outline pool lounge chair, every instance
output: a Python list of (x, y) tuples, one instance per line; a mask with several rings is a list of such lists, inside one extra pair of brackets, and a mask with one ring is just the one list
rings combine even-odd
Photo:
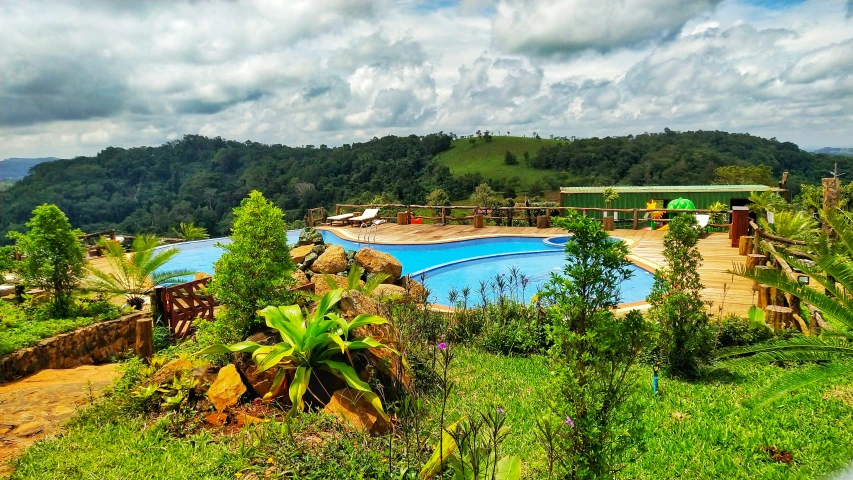
[(710, 214), (695, 214), (695, 216), (699, 225), (702, 229), (704, 229), (708, 226), (710, 218)]
[(372, 221), (372, 220), (376, 219), (379, 209), (377, 208), (373, 208), (369, 209), (366, 209), (362, 215), (355, 217), (349, 218), (348, 222), (352, 225), (359, 225), (364, 222)]
[(327, 221), (332, 225), (336, 223), (340, 223), (342, 225), (346, 225), (347, 221), (353, 217), (354, 217), (354, 213), (348, 213), (327, 217)]

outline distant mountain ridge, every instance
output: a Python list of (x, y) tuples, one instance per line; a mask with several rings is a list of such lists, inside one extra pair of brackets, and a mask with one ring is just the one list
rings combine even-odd
[(40, 158), (8, 158), (0, 161), (0, 180), (7, 180), (16, 181), (24, 178), (32, 167), (41, 163), (57, 160), (57, 157), (42, 157)]
[(824, 154), (842, 156), (853, 156), (853, 147), (844, 147), (840, 148), (834, 147), (825, 147), (818, 150), (813, 151), (813, 153), (818, 154)]

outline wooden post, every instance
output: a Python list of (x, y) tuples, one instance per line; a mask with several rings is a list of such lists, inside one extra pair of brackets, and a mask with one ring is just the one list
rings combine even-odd
[(509, 207), (508, 212), (508, 225), (506, 226), (513, 226), (513, 213), (514, 209), (513, 207)]
[(771, 294), (771, 286), (764, 284), (759, 284), (757, 291), (757, 306), (763, 309), (772, 303), (770, 298)]
[(754, 236), (749, 236), (745, 235), (740, 237), (739, 242), (739, 255), (747, 255), (752, 253)]
[(783, 172), (782, 178), (778, 184), (779, 188), (785, 191), (781, 194), (786, 201), (790, 203), (791, 201), (791, 192), (788, 186), (789, 172)]
[(136, 323), (135, 334), (136, 332), (135, 349), (136, 356), (147, 360), (151, 358), (154, 352), (153, 345), (153, 318), (147, 317), (146, 318), (138, 319)]
[(761, 253), (760, 251), (761, 237), (761, 231), (757, 229), (753, 232), (752, 249), (752, 253), (757, 253), (755, 254)]
[(341, 214), (341, 208), (340, 204), (336, 204), (335, 210), (335, 214), (336, 216)]
[(474, 216), (473, 222), (474, 224), (474, 228), (483, 228), (484, 226), (484, 215), (482, 214), (477, 214), (475, 215)]
[(313, 214), (313, 213), (312, 209), (309, 209), (308, 212), (308, 223), (309, 227), (314, 227)]
[(638, 230), (639, 228), (639, 214), (638, 209), (635, 208), (633, 211), (633, 230)]
[(116, 240), (116, 236), (115, 229), (111, 229), (109, 233), (109, 238), (114, 241)]
[(548, 228), (550, 225), (550, 217), (546, 215), (540, 215), (542, 216), (537, 216), (537, 228), (544, 229), (544, 228)]
[(761, 254), (749, 254), (746, 258), (746, 268), (753, 268), (760, 265), (764, 265), (766, 261), (766, 256)]
[(790, 328), (794, 321), (793, 318), (793, 313), (792, 308), (773, 305), (765, 306), (765, 319), (767, 323), (775, 329)]
[(611, 231), (615, 230), (615, 219), (612, 217), (603, 217), (603, 227), (605, 231)]
[(442, 206), (441, 211), (442, 223), (446, 224), (447, 222), (447, 211), (446, 207)]
[[(837, 178), (822, 178), (823, 196), (823, 209), (826, 214), (838, 206), (840, 197), (839, 183)], [(823, 231), (828, 234), (831, 234), (831, 229), (827, 223), (823, 222)]]

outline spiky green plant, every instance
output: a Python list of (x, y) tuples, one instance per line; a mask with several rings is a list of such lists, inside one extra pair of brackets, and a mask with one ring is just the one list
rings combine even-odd
[(186, 241), (192, 241), (201, 240), (209, 238), (209, 235), (207, 231), (204, 227), (196, 226), (193, 222), (187, 223), (181, 222), (178, 230), (174, 228), (171, 230), (180, 238)]
[(155, 249), (159, 244), (159, 239), (152, 235), (139, 235), (134, 238), (130, 254), (126, 255), (119, 242), (106, 242), (104, 246), (111, 271), (105, 271), (91, 265), (85, 267), (91, 276), (88, 280), (88, 289), (111, 296), (126, 295), (128, 304), (138, 309), (141, 308), (145, 296), (150, 294), (155, 286), (172, 284), (180, 278), (196, 273), (186, 269), (165, 271), (160, 269), (179, 252), (176, 248)]
[(750, 211), (758, 213), (762, 213), (766, 211), (773, 211), (775, 212), (787, 205), (784, 199), (777, 193), (770, 191), (764, 191), (762, 192), (752, 192), (747, 199), (751, 202), (749, 206)]
[(819, 232), (818, 222), (810, 215), (806, 212), (789, 210), (782, 210), (780, 209), (774, 212), (774, 223), (770, 224), (763, 216), (759, 218), (759, 223), (762, 229), (784, 238), (799, 240), (810, 240), (816, 236)]
[(791, 267), (800, 270), (818, 284), (818, 288), (801, 283), (780, 270), (747, 268), (743, 266), (736, 267), (732, 273), (776, 288), (799, 298), (819, 310), (833, 329), (818, 337), (810, 336), (788, 340), (733, 349), (724, 352), (717, 357), (729, 365), (767, 363), (782, 361), (819, 362), (818, 366), (804, 372), (799, 371), (785, 376), (756, 398), (752, 403), (763, 404), (779, 398), (785, 394), (808, 385), (827, 381), (839, 375), (850, 373), (853, 359), (853, 276), (853, 217), (848, 213), (838, 210), (823, 214), (823, 218), (836, 233), (836, 237), (829, 248), (817, 245), (812, 260), (804, 260), (788, 255), (782, 254)]
[[(373, 291), (389, 277), (389, 274), (379, 273), (369, 275), (363, 285), (359, 283), (365, 269), (358, 265), (353, 265), (348, 274), (347, 278), (346, 291), (352, 291), (354, 290), (369, 296)], [(322, 276), (331, 289), (335, 289), (339, 288), (332, 275), (325, 274)]]

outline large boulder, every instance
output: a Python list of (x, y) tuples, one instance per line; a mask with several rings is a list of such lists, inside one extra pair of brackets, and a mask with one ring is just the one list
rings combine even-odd
[(381, 301), (405, 301), (409, 296), (409, 292), (403, 287), (391, 284), (380, 284), (370, 293), (370, 297), (378, 299)]
[[(251, 355), (240, 353), (232, 353), (232, 359), (233, 363), (238, 371), (244, 379), (245, 383), (254, 394), (260, 397), (264, 397), (269, 392), (278, 369), (272, 369), (262, 372), (258, 372), (256, 363), (252, 360)], [(265, 329), (249, 336), (246, 340), (254, 342), (265, 346), (273, 345), (281, 341), (281, 337), (275, 330), (269, 329)], [(272, 392), (270, 398), (273, 399), (287, 396), (288, 383), (286, 379), (277, 390)]]
[(303, 229), (299, 236), (298, 243), (299, 246), (305, 245), (318, 244), (323, 244), (324, 242), (323, 238), (320, 232), (316, 231), (314, 228), (308, 227)]
[(192, 371), (194, 367), (193, 363), (190, 359), (184, 358), (177, 358), (168, 362), (159, 369), (152, 377), (149, 384), (162, 385), (171, 382), (173, 378), (183, 373)]
[(289, 253), (294, 263), (303, 263), (307, 254), (312, 253), (313, 245), (309, 244), (308, 245), (300, 246), (292, 248)]
[(347, 261), (344, 248), (337, 245), (331, 245), (311, 264), (311, 270), (316, 273), (329, 274), (334, 274), (346, 271)]
[(426, 300), (426, 290), (422, 284), (408, 276), (404, 276), (396, 283), (406, 290), (411, 298), (419, 302), (422, 302)]
[(368, 248), (363, 248), (356, 253), (355, 260), (368, 274), (383, 273), (390, 276), (383, 283), (393, 284), (398, 281), (402, 273), (402, 264), (395, 258), (387, 253), (381, 252)]
[(291, 275), (294, 281), (294, 286), (298, 287), (306, 285), (311, 282), (310, 281), (304, 272), (300, 269), (296, 269)]
[(234, 364), (230, 364), (221, 368), (217, 375), (216, 379), (207, 391), (207, 396), (217, 411), (223, 411), (228, 408), (235, 405), (239, 402), (240, 398), (247, 390)]
[(388, 312), (386, 306), (374, 299), (358, 291), (353, 290), (348, 292), (341, 300), (339, 305), (343, 318), (351, 319), (361, 314), (370, 314), (380, 316), (386, 316)]
[(389, 431), (390, 423), (382, 417), (373, 405), (360, 391), (348, 387), (334, 392), (331, 399), (325, 407), (324, 412), (338, 418), (345, 425), (358, 431), (365, 432), (375, 435), (380, 435)]

